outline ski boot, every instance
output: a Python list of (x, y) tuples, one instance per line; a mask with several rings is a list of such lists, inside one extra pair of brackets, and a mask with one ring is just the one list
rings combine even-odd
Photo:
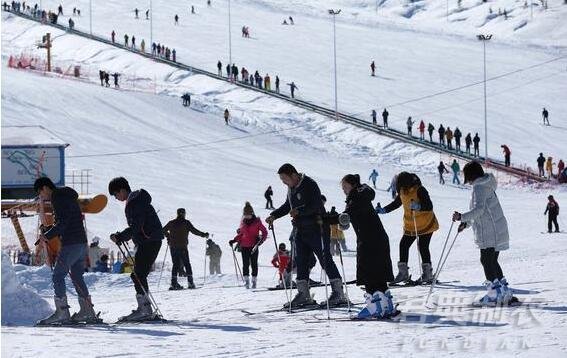
[[(344, 294), (343, 289), (343, 284), (341, 278), (329, 280), (332, 290), (331, 294), (328, 299), (329, 307), (337, 307), (346, 306), (348, 303), (347, 299)], [(326, 301), (319, 304), (323, 307), (326, 307), (327, 303)]]
[(196, 287), (194, 283), (193, 278), (190, 274), (188, 277), (187, 275), (188, 287), (186, 288), (191, 289), (195, 289)]
[(416, 282), (421, 285), (427, 284), (428, 286), (432, 283), (434, 278), (431, 263), (422, 263), (422, 275), (418, 281)]
[(37, 325), (40, 326), (59, 325), (66, 324), (72, 322), (70, 317), (69, 306), (67, 303), (67, 296), (59, 297), (54, 296), (55, 308), (55, 312), (48, 317), (37, 322)]
[(409, 274), (409, 270), (406, 262), (398, 262), (398, 269), (399, 271), (397, 275), (394, 280), (394, 281), (390, 282), (393, 284), (397, 284), (405, 282), (409, 280), (410, 278)]
[(249, 289), (250, 287), (250, 280), (249, 276), (244, 276), (244, 285), (246, 289)]
[(176, 277), (174, 278), (172, 278), (171, 283), (169, 290), (182, 290), (183, 288), (178, 282)]
[(383, 318), (387, 318), (391, 317), (396, 314), (396, 310), (392, 300), (392, 296), (389, 290), (387, 290), (383, 293), (378, 291), (371, 295), (366, 293), (366, 302), (367, 306), (358, 313), (357, 318), (360, 319)]
[(94, 311), (92, 302), (90, 296), (84, 297), (79, 296), (78, 299), (80, 308), (79, 312), (74, 313), (71, 317), (72, 322), (83, 322), (89, 324), (98, 323), (102, 323), (102, 319), (100, 319)]
[(504, 277), (499, 281), (502, 289), (502, 294), (499, 303), (503, 305), (510, 305), (510, 304), (518, 302), (517, 298), (513, 296), (513, 291), (509, 288), (508, 283), (505, 277)]
[[(291, 307), (292, 309), (315, 305), (317, 304), (315, 300), (312, 299), (309, 288), (308, 281), (306, 280), (297, 280), (296, 285), (297, 283), (297, 288), (298, 292), (291, 302)], [(289, 302), (283, 305), (285, 309), (289, 309)]]
[(496, 306), (499, 300), (499, 296), (502, 297), (502, 287), (499, 280), (496, 279), (492, 282), (488, 281), (488, 280), (484, 282), (487, 292), (482, 298), (472, 305), (479, 306)]
[(252, 289), (256, 289), (257, 285), (257, 278), (256, 276), (252, 276), (251, 287)]
[(119, 322), (137, 322), (151, 320), (155, 318), (155, 314), (153, 312), (152, 306), (148, 296), (143, 294), (137, 294), (136, 298), (138, 305), (137, 309), (132, 311), (132, 313), (119, 319)]

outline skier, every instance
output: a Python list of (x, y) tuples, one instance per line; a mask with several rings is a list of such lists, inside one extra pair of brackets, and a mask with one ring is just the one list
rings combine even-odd
[(145, 41), (143, 38), (140, 44), (141, 52), (145, 53)]
[(170, 248), (170, 252), (173, 266), (171, 274), (171, 283), (170, 290), (179, 290), (184, 288), (178, 283), (177, 277), (181, 264), (184, 268), (187, 276), (188, 285), (188, 289), (194, 289), (195, 287), (192, 274), (192, 269), (188, 252), (188, 237), (189, 233), (205, 238), (209, 238), (209, 233), (205, 232), (202, 232), (194, 227), (190, 221), (186, 219), (186, 212), (184, 208), (179, 208), (177, 211), (177, 217), (166, 224), (163, 229), (164, 235), (167, 239), (168, 244)]
[(218, 76), (222, 76), (222, 64), (220, 60), (217, 63)]
[(68, 20), (68, 26), (70, 31), (72, 31), (74, 28), (75, 23), (74, 22), (70, 17)]
[(544, 166), (546, 161), (544, 155), (543, 157), (543, 153), (540, 153), (538, 158), (537, 159), (537, 163), (540, 177), (544, 177), (545, 176), (544, 171)]
[(59, 5), (58, 8), (58, 16), (63, 16), (63, 9), (62, 5)]
[(558, 176), (562, 173), (565, 167), (565, 165), (562, 159), (560, 159), (557, 165), (558, 171)]
[(420, 139), (421, 140), (423, 141), (425, 139), (424, 135), (425, 129), (425, 124), (423, 120), (421, 120), (419, 125)]
[(455, 184), (460, 185), (459, 175), (460, 171), (460, 166), (456, 159), (454, 159), (451, 165), (451, 168), (453, 172), (453, 176), (452, 183)]
[(132, 49), (136, 49), (136, 47), (135, 40), (136, 40), (135, 36), (132, 36), (131, 43), (131, 47)]
[(139, 18), (138, 14), (139, 16), (139, 11), (136, 7), (134, 10), (135, 15), (135, 19), (138, 19)]
[(552, 157), (548, 157), (546, 162), (545, 164), (545, 168), (548, 175), (548, 179), (551, 180), (553, 176), (553, 166)]
[(442, 161), (440, 161), (440, 163), (437, 168), (438, 169), (439, 177), (439, 184), (440, 184), (444, 185), (445, 183), (443, 175), (445, 173), (449, 173), (447, 169)]
[(289, 15), (290, 25), (294, 25), (294, 21), (292, 17), (290, 16)]
[(411, 116), (409, 116), (406, 122), (407, 126), (407, 133), (409, 137), (412, 137), (412, 127), (414, 123)]
[(506, 145), (501, 145), (501, 147), (503, 150), (504, 155), (505, 159), (505, 166), (508, 167), (510, 166), (510, 160), (511, 152), (508, 146)]
[(191, 7), (191, 14), (195, 14), (195, 9), (193, 5)]
[(371, 76), (375, 76), (375, 68), (376, 68), (374, 60), (373, 60), (370, 66), (371, 70)]
[[(292, 284), (291, 279), (291, 274), (289, 271), (288, 267), (291, 261), (291, 257), (290, 253), (286, 248), (285, 243), (280, 243), (278, 247), (278, 251), (273, 257), (271, 262), (273, 266), (278, 269), (279, 277), (279, 281), (278, 288), (291, 287)], [(285, 279), (285, 284), (283, 283)]]
[(266, 200), (266, 209), (270, 209), (272, 210), (274, 209), (272, 199), (271, 197), (273, 196), (273, 191), (271, 187), (272, 186), (268, 186), (267, 190), (265, 191), (264, 196)]
[(175, 13), (174, 20), (174, 25), (178, 25), (179, 23), (178, 24), (179, 16), (176, 14)]
[(397, 183), (397, 175), (394, 175), (391, 180), (389, 187), (387, 189), (388, 192), (391, 192), (392, 199), (396, 199), (395, 198), (397, 195), (396, 187)]
[(145, 14), (146, 20), (149, 20), (149, 10), (150, 9), (146, 10)]
[(276, 75), (275, 85), (276, 87), (276, 93), (280, 93), (280, 80), (278, 76)]
[(479, 138), (478, 133), (475, 133), (475, 135), (473, 139), (474, 151), (474, 156), (477, 157), (479, 156), (479, 148), (480, 136)]
[(461, 151), (461, 141), (462, 133), (459, 129), (457, 126), (454, 132), (455, 144), (455, 150), (460, 153)]
[[(47, 177), (42, 177), (35, 180), (34, 185), (34, 190), (41, 200), (51, 202), (55, 218), (55, 224), (49, 227), (41, 226), (40, 240), (47, 241), (59, 236), (61, 240), (61, 248), (58, 254), (52, 273), (54, 292), (55, 312), (47, 318), (39, 321), (37, 325), (64, 324), (74, 322), (96, 323), (100, 321), (94, 311), (88, 289), (83, 278), (86, 265), (87, 249), (87, 239), (85, 229), (83, 225), (83, 216), (77, 201), (78, 193), (69, 187), (56, 188), (53, 182)], [(80, 311), (70, 316), (66, 293), (65, 278), (69, 273), (77, 294), (80, 307)]]
[(554, 195), (549, 195), (548, 198), (548, 203), (545, 210), (544, 215), (548, 214), (548, 233), (552, 233), (552, 223), (555, 227), (555, 231), (556, 233), (560, 232), (558, 223), (557, 218), (559, 214), (559, 205), (555, 200), (553, 196)]
[[(343, 230), (340, 229), (338, 223), (331, 223), (330, 228), (330, 233), (331, 245), (330, 249), (332, 256), (339, 252), (339, 250), (346, 251), (348, 250), (346, 246), (346, 242)], [(337, 216), (336, 208), (333, 206), (328, 216), (332, 217)]]
[(288, 188), (288, 195), (285, 203), (270, 214), (266, 221), (271, 227), (275, 220), (289, 214), (292, 218), (292, 222), (295, 232), (295, 242), (297, 269), (297, 285), (298, 293), (291, 302), (291, 308), (317, 304), (311, 297), (309, 287), (309, 261), (314, 253), (330, 280), (332, 291), (327, 303), (331, 306), (346, 305), (341, 276), (330, 254), (330, 229), (328, 225), (323, 225), (323, 217), (326, 213), (321, 198), (321, 193), (316, 182), (305, 174), (299, 174), (293, 165), (286, 163), (279, 168), (278, 173), (282, 181)]
[(388, 119), (389, 113), (385, 107), (382, 113), (383, 122), (383, 126), (384, 128), (388, 128)]
[(492, 174), (485, 174), (480, 163), (475, 160), (466, 164), (463, 170), (465, 184), (470, 183), (473, 187), (470, 205), (470, 211), (465, 213), (454, 212), (452, 221), (460, 221), (459, 232), (472, 225), (475, 238), (475, 242), (480, 250), (480, 260), (485, 271), (487, 294), (478, 302), (482, 305), (499, 304), (506, 305), (514, 301), (513, 297), (498, 261), (500, 252), (509, 248), (509, 237), (507, 221), (502, 210), (498, 197), (495, 192), (498, 183)]
[(402, 206), (404, 210), (403, 223), (404, 233), (400, 242), (399, 252), (400, 258), (398, 264), (398, 274), (392, 283), (406, 282), (410, 280), (408, 268), (409, 249), (417, 237), (418, 248), (422, 263), (422, 275), (418, 281), (420, 283), (431, 283), (433, 279), (433, 274), (429, 246), (432, 235), (439, 227), (428, 191), (422, 185), (418, 176), (412, 173), (402, 172), (398, 175), (397, 184), (397, 190), (398, 194), (394, 201), (383, 208), (377, 206), (377, 212), (381, 214), (388, 213)]
[(172, 49), (171, 53), (172, 57), (172, 61), (175, 62), (176, 62), (176, 50), (174, 49)]
[(471, 137), (471, 133), (469, 132), (465, 138), (466, 152), (466, 154), (470, 155), (471, 153), (470, 149), (471, 149), (472, 138)]
[(543, 124), (546, 125), (547, 123), (548, 127), (550, 124), (548, 119), (549, 113), (545, 107), (544, 107), (542, 111)]
[(152, 45), (152, 54), (154, 57), (157, 53), (157, 46), (155, 42), (153, 42)]
[(106, 87), (110, 87), (110, 74), (107, 72), (105, 72), (104, 75), (104, 79), (105, 85)]
[(191, 102), (191, 97), (189, 93), (187, 92), (181, 96), (181, 97), (183, 101), (183, 106), (190, 106)]
[(445, 129), (442, 124), (441, 124), (438, 129), (439, 139), (439, 145), (444, 147), (445, 145)]
[(297, 88), (298, 90), (298, 88), (292, 80), (292, 82), (287, 84), (287, 85), (291, 87), (290, 88), (291, 98), (294, 98), (294, 93)]
[(341, 185), (346, 197), (346, 207), (344, 213), (349, 217), (357, 236), (357, 270), (356, 279), (357, 285), (364, 286), (366, 293), (366, 307), (359, 312), (357, 317), (362, 319), (374, 317), (379, 318), (388, 317), (394, 314), (395, 310), (387, 282), (394, 280), (388, 238), (380, 219), (373, 208), (372, 201), (375, 197), (375, 192), (368, 185), (360, 183), (359, 175), (348, 174), (341, 180)]
[(128, 47), (128, 40), (129, 38), (127, 34), (125, 34), (124, 37), (124, 44), (125, 42), (124, 46), (127, 47)]
[(229, 124), (230, 114), (228, 110), (229, 109), (225, 109), (224, 114), (224, 118), (226, 126), (227, 125)]
[(119, 201), (126, 202), (125, 209), (125, 214), (128, 224), (127, 228), (110, 236), (111, 240), (118, 245), (124, 244), (132, 238), (136, 248), (131, 277), (136, 291), (137, 309), (120, 320), (127, 321), (141, 321), (155, 319), (156, 315), (153, 310), (150, 298), (147, 277), (159, 253), (164, 238), (162, 225), (154, 208), (151, 204), (152, 199), (149, 193), (143, 189), (132, 191), (127, 180), (121, 176), (111, 180), (108, 187), (109, 193)]
[(447, 147), (450, 151), (451, 150), (454, 148), (452, 147), (453, 131), (449, 128), (451, 127), (447, 127), (446, 132), (445, 130), (445, 134), (447, 141)]
[(271, 79), (269, 75), (270, 74), (266, 74), (265, 78), (264, 79), (264, 86), (267, 91), (271, 91)]
[(115, 36), (116, 34), (114, 30), (111, 32), (111, 39), (112, 43), (115, 43)]
[(373, 169), (370, 175), (368, 180), (372, 180), (373, 186), (375, 190), (376, 188), (376, 181), (379, 175), (376, 169)]
[(435, 129), (435, 128), (432, 123), (428, 123), (428, 132), (430, 140), (430, 143), (433, 143), (433, 138), (432, 140), (433, 133)]
[(119, 73), (113, 73), (112, 76), (113, 76), (114, 84), (115, 88), (119, 88), (118, 77), (119, 79), (120, 75)]
[(108, 261), (109, 259), (108, 255), (104, 254), (100, 257), (100, 259), (96, 261), (96, 266), (95, 266), (93, 271), (96, 272), (108, 273), (109, 271)]
[(221, 274), (221, 267), (220, 262), (222, 254), (222, 250), (218, 244), (214, 243), (212, 239), (207, 239), (206, 244), (207, 244), (206, 251), (206, 256), (209, 256), (209, 271), (211, 275), (217, 274)]
[(375, 126), (377, 123), (377, 113), (375, 109), (373, 109), (371, 113), (372, 121), (372, 122)]
[(99, 70), (99, 75), (101, 86), (104, 86), (105, 71), (101, 70)]
[[(260, 218), (255, 216), (254, 211), (250, 203), (246, 201), (243, 211), (243, 215), (237, 235), (234, 239), (229, 241), (229, 245), (231, 246), (236, 243), (239, 245), (241, 251), (243, 263), (243, 273), (246, 289), (250, 288), (255, 289), (257, 285), (258, 265), (258, 252), (259, 246), (267, 239), (267, 230)], [(252, 279), (250, 283), (249, 270), (250, 265), (252, 269)]]

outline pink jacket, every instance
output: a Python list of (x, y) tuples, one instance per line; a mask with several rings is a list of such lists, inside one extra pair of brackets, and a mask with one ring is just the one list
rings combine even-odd
[[(242, 220), (239, 228), (238, 233), (234, 240), (238, 242), (241, 248), (251, 248), (255, 246), (259, 242), (260, 244), (264, 242), (267, 237), (268, 233), (266, 227), (262, 223), (261, 219), (256, 216), (250, 224), (246, 224), (245, 219)], [(260, 241), (256, 240), (261, 231), (261, 237)]]

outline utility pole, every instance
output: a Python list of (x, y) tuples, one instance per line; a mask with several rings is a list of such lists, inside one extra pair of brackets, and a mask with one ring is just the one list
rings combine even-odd
[(51, 37), (50, 33), (47, 33), (46, 35), (42, 37), (42, 43), (38, 44), (38, 48), (45, 48), (47, 51), (47, 72), (51, 72), (51, 49), (52, 45), (51, 41)]
[(229, 61), (228, 65), (229, 70), (227, 74), (227, 75), (230, 81), (231, 80), (232, 74), (232, 56), (231, 37), (231, 2), (232, 1), (228, 0), (228, 20), (229, 40)]
[(333, 16), (333, 39), (334, 61), (334, 85), (335, 115), (335, 119), (338, 120), (338, 104), (337, 83), (337, 66), (336, 43), (336, 15), (340, 14), (341, 10), (342, 9), (335, 10), (331, 9), (327, 11), (329, 12), (328, 13)]
[(90, 34), (92, 37), (92, 0), (89, 0), (89, 20)]
[(487, 116), (487, 93), (486, 80), (487, 76), (486, 65), (486, 43), (492, 38), (492, 34), (485, 35), (481, 34), (477, 36), (478, 40), (482, 41), (483, 45), (483, 60), (484, 78), (483, 82), (484, 92), (484, 114), (485, 138), (484, 142), (485, 146), (485, 164), (489, 163), (488, 162), (488, 139)]

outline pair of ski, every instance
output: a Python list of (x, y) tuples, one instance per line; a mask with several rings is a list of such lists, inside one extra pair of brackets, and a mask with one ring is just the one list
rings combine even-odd
[[(299, 313), (312, 311), (323, 310), (327, 309), (326, 303), (313, 303), (315, 304), (304, 305), (296, 307), (292, 307), (292, 310), (288, 307), (283, 307), (257, 312), (253, 312), (245, 310), (240, 311), (246, 315), (244, 316), (251, 316), (267, 314), (281, 312), (292, 313), (290, 314)], [(336, 305), (330, 306), (330, 310), (333, 310), (345, 308), (349, 305), (345, 304)], [(352, 303), (351, 303), (351, 307), (357, 305)]]
[(126, 316), (119, 318), (116, 322), (112, 323), (103, 322), (102, 318), (99, 318), (100, 312), (99, 312), (96, 319), (87, 321), (71, 321), (53, 323), (47, 324), (42, 324), (38, 323), (34, 326), (39, 327), (79, 327), (98, 326), (102, 326), (106, 327), (114, 325), (131, 324), (148, 324), (167, 323), (170, 322), (157, 314), (155, 314), (148, 318), (143, 320), (129, 320), (125, 319)]

